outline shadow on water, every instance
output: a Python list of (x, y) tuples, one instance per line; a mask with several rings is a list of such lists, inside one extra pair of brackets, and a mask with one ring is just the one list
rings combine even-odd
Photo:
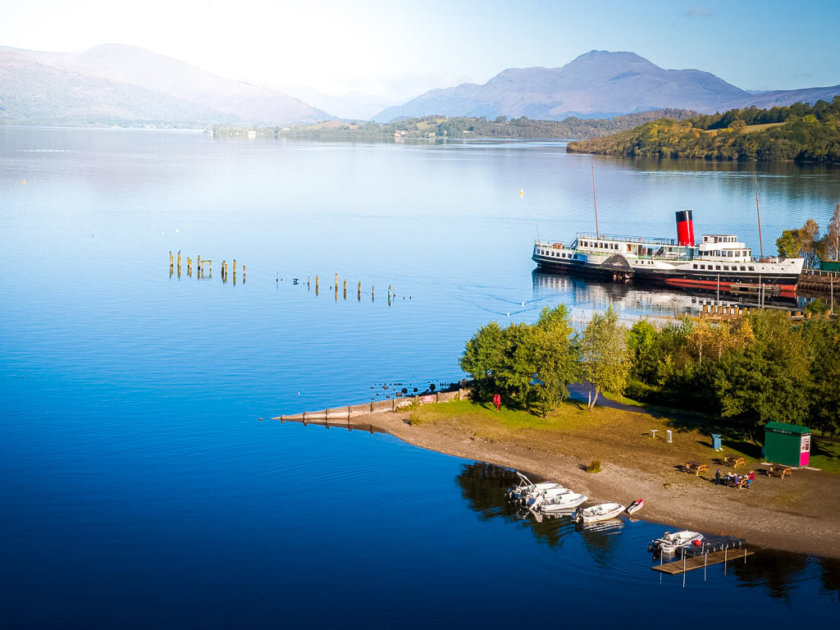
[[(554, 549), (562, 548), (565, 541), (576, 534), (581, 537), (582, 547), (597, 565), (606, 568), (620, 560), (619, 555), (630, 553), (632, 563), (648, 555), (647, 549), (641, 545), (637, 551), (620, 549), (619, 543), (625, 524), (623, 519), (615, 519), (582, 527), (574, 525), (569, 515), (555, 518), (537, 517), (505, 499), (506, 491), (519, 481), (515, 470), (480, 462), (463, 465), (456, 481), (467, 504), (483, 520), (498, 518), (529, 529), (538, 542)], [(769, 597), (783, 601), (791, 600), (798, 583), (814, 577), (820, 580), (824, 591), (840, 600), (840, 559), (822, 558), (769, 549), (760, 549), (745, 563), (734, 559), (728, 566), (740, 587), (765, 590)], [(651, 528), (651, 537), (660, 535), (659, 526), (645, 525)], [(527, 475), (535, 482), (544, 480), (535, 475)]]
[[(482, 519), (501, 517), (510, 522), (522, 524), (532, 532), (538, 541), (553, 548), (561, 547), (565, 538), (575, 531), (570, 518), (552, 518), (544, 517), (537, 519), (529, 512), (510, 502), (505, 499), (505, 492), (519, 481), (515, 471), (502, 467), (480, 462), (464, 465), (456, 480), (469, 507), (478, 513)], [(534, 481), (542, 481), (537, 475), (528, 475)]]
[(762, 550), (752, 557), (745, 563), (734, 561), (731, 566), (738, 580), (740, 586), (751, 588), (764, 588), (770, 597), (777, 599), (790, 600), (791, 592), (808, 566), (808, 557), (803, 555), (773, 550)]

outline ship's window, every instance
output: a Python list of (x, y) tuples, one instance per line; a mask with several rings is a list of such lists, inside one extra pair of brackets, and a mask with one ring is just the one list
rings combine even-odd
[(746, 269), (745, 266), (741, 265), (743, 266), (740, 266), (740, 270), (743, 271), (747, 270)]
[(715, 267), (717, 271), (720, 271), (721, 270), (721, 266), (720, 265), (716, 265), (716, 267)]
[(723, 268), (724, 271), (728, 271), (729, 269), (729, 265), (724, 265)]
[(749, 271), (754, 271), (754, 267), (753, 266), (749, 266)]
[(697, 269), (698, 267), (698, 265), (697, 264), (693, 264), (693, 269)]

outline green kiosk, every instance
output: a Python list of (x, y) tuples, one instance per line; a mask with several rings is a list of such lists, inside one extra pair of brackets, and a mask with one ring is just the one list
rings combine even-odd
[(808, 466), (810, 454), (811, 432), (807, 427), (777, 422), (768, 422), (765, 426), (764, 457), (768, 461), (789, 466)]

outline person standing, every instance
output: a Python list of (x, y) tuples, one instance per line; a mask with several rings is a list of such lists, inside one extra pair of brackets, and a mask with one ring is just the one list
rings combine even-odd
[(719, 468), (716, 470), (715, 477), (715, 483), (716, 485), (720, 485), (721, 474), (721, 470)]

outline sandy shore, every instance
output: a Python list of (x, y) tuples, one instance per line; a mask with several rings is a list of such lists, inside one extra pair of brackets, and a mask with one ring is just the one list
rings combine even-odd
[(840, 476), (811, 470), (796, 470), (791, 478), (781, 479), (759, 476), (751, 489), (742, 491), (715, 485), (710, 479), (677, 471), (673, 465), (646, 459), (643, 465), (605, 463), (600, 473), (588, 473), (582, 468), (587, 462), (571, 454), (560, 452), (556, 444), (535, 443), (526, 445), (489, 440), (465, 433), (457, 423), (438, 422), (416, 426), (409, 425), (409, 413), (394, 412), (354, 418), (354, 424), (375, 427), (413, 445), (443, 453), (526, 471), (563, 484), (589, 496), (591, 501), (616, 501), (627, 504), (642, 496), (647, 503), (638, 516), (672, 529), (688, 529), (744, 537), (750, 544), (795, 552), (840, 558)]

